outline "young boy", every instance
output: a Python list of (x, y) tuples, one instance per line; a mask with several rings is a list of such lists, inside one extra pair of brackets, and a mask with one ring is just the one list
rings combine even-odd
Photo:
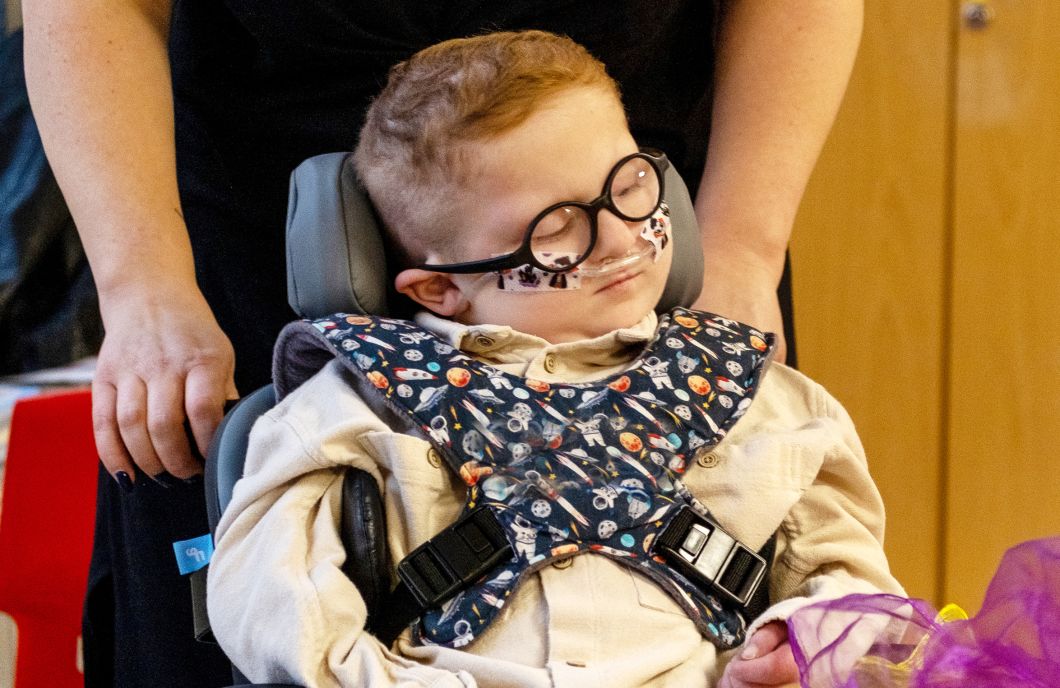
[[(834, 399), (799, 373), (769, 361), (768, 336), (726, 318), (681, 309), (660, 318), (654, 314), (673, 257), (661, 184), (665, 156), (639, 151), (627, 128), (617, 89), (598, 62), (570, 40), (541, 32), (495, 34), (440, 43), (397, 66), (368, 114), (356, 154), (357, 168), (403, 265), (395, 287), (428, 310), (411, 322), (343, 315), (289, 328), (277, 348), (277, 385), (284, 400), (254, 427), (244, 476), (219, 526), (208, 591), (212, 626), (224, 650), (250, 679), (316, 686), (452, 685), (457, 686), (780, 686), (797, 680), (783, 619), (809, 601), (856, 592), (899, 591), (882, 552), (883, 509), (850, 420)], [(350, 465), (369, 472), (383, 489), (391, 557), (405, 587), (426, 587), (436, 568), (417, 547), (457, 522), (470, 549), (490, 555), (455, 597), (424, 605), (419, 618), (389, 649), (367, 631), (365, 601), (340, 568), (346, 556), (337, 528), (343, 472)], [(766, 574), (753, 555), (777, 534), (766, 581), (772, 606), (753, 619), (747, 608), (756, 577)], [(315, 346), (332, 359), (304, 383), (295, 371)], [(706, 561), (728, 551), (743, 567)]]

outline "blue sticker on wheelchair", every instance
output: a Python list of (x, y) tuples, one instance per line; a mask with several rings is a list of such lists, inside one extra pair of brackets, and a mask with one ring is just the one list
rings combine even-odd
[(214, 550), (212, 537), (209, 533), (199, 537), (172, 543), (179, 571), (181, 575), (192, 573), (206, 566), (209, 562)]

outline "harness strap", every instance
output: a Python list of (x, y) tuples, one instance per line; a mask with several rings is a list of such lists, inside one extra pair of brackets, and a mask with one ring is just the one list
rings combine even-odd
[[(548, 383), (508, 375), (472, 358), (411, 323), (372, 317), (337, 315), (292, 329), (287, 338), (294, 354), (311, 346), (338, 353), (353, 387), (394, 430), (428, 439), (469, 487), (465, 512), (485, 505), (496, 518), (507, 542), (490, 542), (488, 525), (438, 536), (402, 566), (401, 589), (386, 614), (396, 634), (408, 618), (422, 617), (414, 630), (414, 641), (463, 648), (496, 617), (525, 574), (553, 559), (592, 551), (639, 571), (665, 589), (705, 636), (723, 650), (741, 643), (746, 623), (745, 607), (762, 587), (766, 563), (710, 521), (690, 519), (671, 535), (671, 561), (653, 546), (690, 498), (680, 481), (694, 452), (719, 443), (749, 406), (770, 358), (771, 336), (719, 316), (678, 309), (661, 319), (655, 338), (623, 373), (588, 384)], [(294, 358), (295, 362), (319, 363), (312, 354)]]
[[(503, 527), (491, 510), (479, 507), (422, 544), (398, 564), (399, 583), (389, 596), (381, 611), (386, 610), (369, 629), (386, 645), (390, 645), (403, 630), (427, 610), (437, 608), (474, 583), (499, 563), (513, 557), (513, 551), (505, 536)], [(768, 579), (776, 544), (775, 532), (759, 553), (735, 539), (709, 518), (684, 505), (661, 533), (653, 550), (696, 582), (726, 596), (748, 621), (756, 618), (769, 607), (768, 585), (761, 585)]]
[(505, 535), (504, 528), (491, 510), (481, 507), (470, 512), (415, 549), (398, 564), (399, 583), (387, 600), (385, 616), (372, 631), (385, 643), (390, 644), (402, 630), (429, 609), (437, 608), (475, 582), (501, 562), (512, 559), (514, 553)]
[[(759, 586), (757, 590), (753, 595), (747, 606), (746, 617), (749, 621), (755, 619), (762, 615), (769, 607), (771, 603), (768, 583)], [(768, 567), (765, 576), (767, 581), (773, 564), (776, 548), (777, 532), (774, 532), (758, 553), (766, 562)]]
[(474, 582), (502, 561), (511, 559), (513, 554), (502, 526), (491, 510), (481, 507), (472, 511), (418, 547), (400, 562), (397, 568), (399, 579), (409, 590), (420, 606), (425, 609), (437, 607)]

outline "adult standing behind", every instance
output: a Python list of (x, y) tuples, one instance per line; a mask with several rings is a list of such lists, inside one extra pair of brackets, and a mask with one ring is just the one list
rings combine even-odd
[(860, 35), (862, 2), (743, 0), (717, 3), (595, 0), (575, 3), (391, 3), (348, 1), (212, 0), (25, 0), (27, 78), (46, 149), (81, 233), (96, 279), (106, 334), (92, 391), (96, 441), (106, 473), (101, 473), (95, 554), (86, 609), (86, 683), (90, 685), (223, 685), (227, 674), (219, 652), (191, 641), (187, 585), (177, 574), (169, 543), (190, 528), (205, 532), (201, 483), (183, 481), (201, 472), (181, 426), (187, 417), (200, 451), (205, 449), (221, 417), (222, 401), (267, 382), (275, 332), (292, 317), (285, 299), (283, 232), (287, 176), (309, 155), (352, 148), (365, 105), (385, 80), (388, 67), (430, 43), (487, 29), (537, 28), (569, 35), (598, 55), (621, 85), (637, 142), (664, 149), (691, 185), (702, 229), (708, 281), (697, 305), (778, 332), (783, 324), (776, 291), (797, 206), (843, 93)]

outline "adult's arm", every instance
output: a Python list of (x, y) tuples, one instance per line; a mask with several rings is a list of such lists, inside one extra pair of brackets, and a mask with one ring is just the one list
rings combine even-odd
[(863, 10), (863, 0), (728, 0), (723, 2), (717, 59), (712, 126), (707, 163), (695, 202), (706, 259), (704, 286), (696, 306), (715, 311), (781, 334), (782, 324), (776, 292), (794, 219), (808, 180), (835, 117), (849, 78), (860, 39)]
[(110, 474), (134, 476), (133, 461), (151, 477), (165, 471), (182, 479), (202, 470), (191, 454), (182, 423), (188, 417), (199, 449), (204, 450), (221, 418), (224, 398), (236, 395), (233, 382), (234, 354), (196, 283), (191, 248), (181, 212), (176, 179), (173, 105), (167, 47), (171, 0), (25, 0), (24, 7), (27, 83), (45, 149), (81, 235), (98, 289), (105, 336), (93, 385), (93, 419), (97, 448)]

